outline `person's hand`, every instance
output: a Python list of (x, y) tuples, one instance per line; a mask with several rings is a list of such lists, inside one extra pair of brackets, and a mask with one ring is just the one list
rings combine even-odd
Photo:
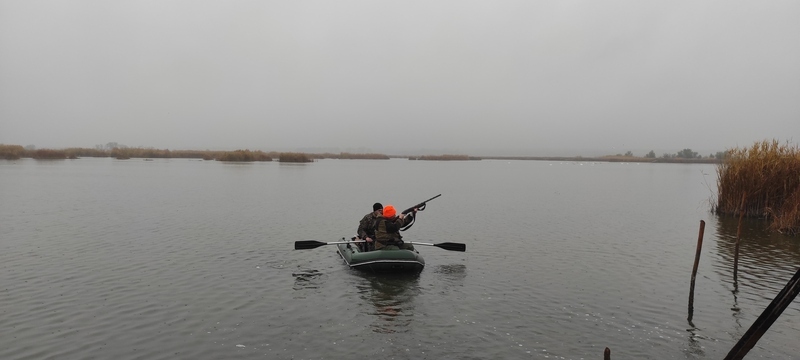
[(369, 243), (374, 241), (372, 240), (374, 239), (369, 238), (371, 237), (367, 237), (366, 236), (365, 241)]

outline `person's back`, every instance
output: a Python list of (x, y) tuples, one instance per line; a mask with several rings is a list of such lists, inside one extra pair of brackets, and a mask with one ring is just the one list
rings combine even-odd
[(392, 205), (387, 205), (383, 210), (382, 216), (377, 219), (374, 226), (375, 232), (375, 250), (379, 250), (391, 245), (401, 249), (414, 250), (413, 244), (405, 244), (402, 240), (402, 236), (399, 230), (413, 221), (413, 215), (409, 214), (404, 216), (396, 216), (396, 211)]

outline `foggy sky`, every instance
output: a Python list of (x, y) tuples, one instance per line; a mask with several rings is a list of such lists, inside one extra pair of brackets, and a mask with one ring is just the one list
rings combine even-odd
[(373, 1), (210, 1), (200, 0), (72, 1), (0, 0), (0, 143), (54, 148), (86, 147), (113, 142), (133, 146), (179, 149), (329, 150), (392, 153), (460, 153), (474, 155), (598, 155), (655, 150), (659, 154), (690, 148), (704, 155), (770, 138), (798, 143), (800, 133), (800, 1), (594, 1)]

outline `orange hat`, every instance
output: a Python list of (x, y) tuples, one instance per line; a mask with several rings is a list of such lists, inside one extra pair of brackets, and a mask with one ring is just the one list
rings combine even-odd
[(383, 209), (383, 217), (386, 218), (390, 218), (395, 216), (396, 215), (396, 211), (394, 207), (391, 205), (386, 205)]

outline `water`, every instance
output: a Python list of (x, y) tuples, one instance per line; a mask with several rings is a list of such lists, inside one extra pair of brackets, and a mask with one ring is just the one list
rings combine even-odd
[[(597, 359), (608, 346), (614, 359), (722, 359), (800, 266), (800, 240), (764, 232), (761, 222), (745, 222), (737, 283), (731, 276), (738, 219), (718, 218), (708, 212), (717, 181), (714, 165), (495, 161), (445, 162), (394, 160), (325, 160), (309, 164), (252, 163), (237, 164), (181, 159), (147, 161), (104, 159), (41, 161), (26, 159), (0, 163), (0, 359), (327, 359), (380, 357), (390, 359)], [(331, 245), (303, 251), (292, 250), (296, 240), (334, 241), (354, 235), (360, 219), (376, 201), (404, 208), (442, 192), (404, 236), (411, 241), (467, 243), (465, 254), (419, 245), (428, 267), (413, 276), (374, 276), (347, 269)], [(747, 358), (791, 359), (800, 354), (800, 301), (795, 300), (751, 351)], [(688, 293), (700, 220), (707, 221), (696, 287), (693, 319), (687, 322)]]

